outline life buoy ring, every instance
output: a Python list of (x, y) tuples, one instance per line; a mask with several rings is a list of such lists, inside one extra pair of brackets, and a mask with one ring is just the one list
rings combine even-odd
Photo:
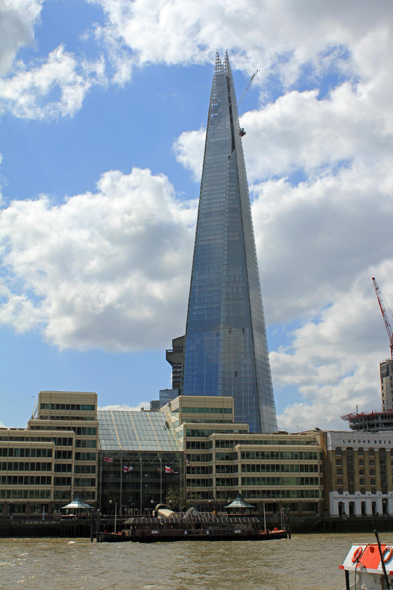
[(386, 563), (390, 561), (393, 555), (393, 548), (388, 546), (386, 546), (384, 551), (383, 554), (383, 562)]
[(363, 552), (363, 551), (362, 547), (358, 547), (355, 551), (352, 557), (352, 561), (353, 563), (357, 561), (361, 556)]

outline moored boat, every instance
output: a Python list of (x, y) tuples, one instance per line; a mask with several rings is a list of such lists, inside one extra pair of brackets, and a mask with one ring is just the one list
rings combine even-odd
[(271, 531), (265, 530), (258, 518), (254, 516), (218, 516), (212, 513), (201, 513), (192, 508), (185, 513), (176, 513), (172, 512), (164, 517), (157, 516), (141, 517), (132, 517), (126, 521), (126, 527), (120, 534), (110, 533), (100, 533), (100, 540), (105, 542), (128, 541), (149, 543), (150, 542), (166, 542), (195, 540), (199, 541), (236, 540), (271, 540), (288, 538), (288, 531), (276, 528)]
[(393, 545), (385, 544), (380, 543), (377, 532), (373, 531), (377, 539), (377, 543), (359, 544), (353, 544), (343, 564), (339, 566), (345, 573), (346, 590), (353, 590), (357, 589), (374, 590), (388, 589), (393, 588)]

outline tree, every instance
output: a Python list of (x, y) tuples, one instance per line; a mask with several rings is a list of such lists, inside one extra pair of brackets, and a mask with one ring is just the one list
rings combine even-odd
[(200, 497), (187, 487), (178, 486), (176, 487), (170, 487), (166, 494), (165, 502), (175, 511), (184, 511), (188, 509), (194, 502), (200, 500)]

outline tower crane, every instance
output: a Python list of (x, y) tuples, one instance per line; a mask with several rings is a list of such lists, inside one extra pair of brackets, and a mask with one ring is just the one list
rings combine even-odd
[(243, 100), (253, 81), (255, 77), (259, 72), (259, 70), (256, 70), (256, 71), (251, 77), (247, 84), (247, 85), (240, 98), (237, 105), (238, 109), (240, 105)]
[(378, 301), (382, 315), (386, 330), (388, 335), (391, 354), (391, 358), (393, 361), (393, 333), (388, 314), (383, 300), (381, 291), (375, 278), (372, 278), (374, 288)]

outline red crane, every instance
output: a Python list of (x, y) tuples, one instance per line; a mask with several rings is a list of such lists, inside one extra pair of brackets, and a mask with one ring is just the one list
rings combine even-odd
[(372, 278), (374, 288), (378, 301), (382, 315), (385, 326), (389, 339), (390, 348), (391, 354), (391, 358), (393, 361), (393, 333), (386, 308), (383, 300), (381, 291), (375, 278)]

